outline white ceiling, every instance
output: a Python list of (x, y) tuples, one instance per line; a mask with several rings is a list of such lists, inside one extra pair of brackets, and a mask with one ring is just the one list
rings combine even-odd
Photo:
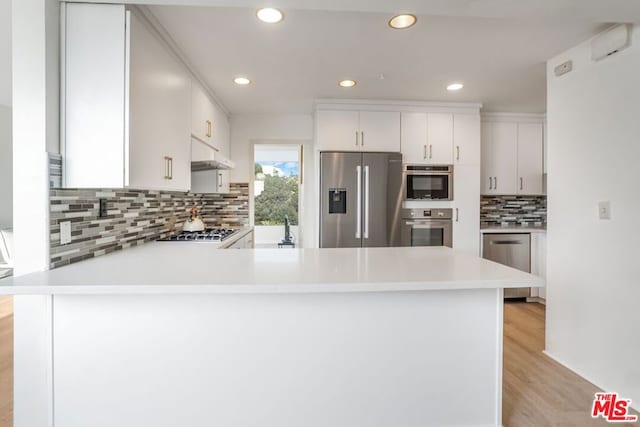
[[(442, 1), (427, 2), (445, 12), (445, 4), (459, 6), (448, 10), (465, 16), (419, 16), (418, 24), (410, 29), (398, 32), (387, 27), (389, 13), (336, 11), (283, 8), (285, 20), (276, 26), (258, 22), (253, 7), (188, 7), (154, 6), (149, 8), (171, 35), (225, 106), (233, 113), (311, 112), (314, 99), (340, 97), (367, 99), (382, 99), (483, 102), (485, 111), (544, 112), (546, 101), (545, 60), (587, 39), (604, 27), (595, 17), (599, 11), (612, 11), (602, 7), (602, 1), (591, 2), (597, 7), (567, 13), (575, 1), (562, 0), (510, 1)], [(249, 87), (237, 87), (231, 80), (238, 75), (247, 75), (253, 82)], [(465, 82), (464, 91), (448, 93), (444, 86), (453, 81)], [(354, 89), (341, 89), (336, 83), (345, 77), (359, 81)], [(507, 18), (488, 17), (498, 12), (511, 16)], [(608, 1), (623, 8), (629, 2)], [(373, 1), (369, 7), (391, 3)], [(348, 2), (326, 2), (330, 5), (356, 3)], [(489, 3), (504, 6), (482, 8)]]
[(11, 67), (12, 62), (11, 53), (11, 0), (0, 0), (0, 105), (12, 106)]

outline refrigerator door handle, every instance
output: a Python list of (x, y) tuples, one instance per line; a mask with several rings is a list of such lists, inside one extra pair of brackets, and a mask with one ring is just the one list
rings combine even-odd
[(370, 191), (369, 166), (365, 164), (364, 169), (364, 178), (365, 188), (364, 195), (365, 193), (364, 204), (364, 231), (363, 235), (364, 239), (369, 239), (369, 197)]
[(362, 170), (360, 164), (356, 168), (356, 181), (357, 193), (356, 202), (357, 206), (356, 223), (356, 228), (355, 239), (361, 239), (362, 215), (361, 209), (362, 205)]

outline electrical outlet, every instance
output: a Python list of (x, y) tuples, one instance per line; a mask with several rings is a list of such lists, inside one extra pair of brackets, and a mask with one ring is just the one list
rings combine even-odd
[(604, 220), (610, 220), (611, 218), (611, 209), (610, 202), (608, 201), (603, 201), (598, 203), (599, 219)]
[(103, 218), (107, 216), (108, 214), (107, 207), (107, 203), (106, 199), (102, 198), (100, 198), (99, 201), (99, 218)]
[(67, 244), (71, 242), (71, 223), (70, 221), (60, 222), (60, 241), (62, 245), (63, 245)]

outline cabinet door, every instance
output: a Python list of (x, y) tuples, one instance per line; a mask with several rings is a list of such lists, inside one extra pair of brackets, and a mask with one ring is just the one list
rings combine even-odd
[(213, 120), (213, 107), (204, 90), (197, 82), (193, 81), (192, 84), (191, 95), (192, 113), (191, 134), (201, 141), (212, 144)]
[(490, 162), (493, 178), (493, 187), (492, 194), (516, 194), (517, 170), (517, 145), (518, 125), (515, 123), (499, 123), (493, 123), (493, 135), (491, 147), (491, 162)]
[(518, 126), (518, 144), (517, 167), (518, 174), (517, 189), (518, 194), (538, 195), (543, 193), (543, 125), (538, 123), (520, 123)]
[(125, 25), (126, 13), (123, 5), (106, 5), (71, 3), (65, 9), (65, 31), (63, 35), (63, 47), (65, 51), (63, 100), (64, 113), (63, 120), (64, 132), (63, 150), (65, 174), (65, 186), (71, 188), (122, 188), (125, 183), (126, 158), (124, 149), (126, 128), (124, 119), (126, 111), (125, 80), (125, 70), (128, 66), (125, 53)]
[(428, 149), (427, 144), (427, 113), (401, 113), (401, 151), (403, 155), (403, 162), (408, 163), (423, 163), (427, 162)]
[(480, 165), (462, 165), (454, 167), (454, 195), (453, 242), (453, 248), (475, 256), (479, 256), (480, 228)]
[(480, 115), (475, 115), (455, 114), (453, 120), (453, 141), (454, 149), (453, 153), (455, 165), (479, 165), (481, 156), (480, 141)]
[(487, 122), (481, 124), (481, 194), (493, 194), (493, 172), (492, 156), (493, 134), (493, 123)]
[(317, 146), (320, 150), (329, 151), (333, 150), (342, 151), (360, 151), (359, 138), (359, 113), (356, 111), (317, 111), (316, 121)]
[[(531, 273), (546, 279), (546, 237), (545, 233), (531, 233)], [(546, 288), (532, 288), (532, 296), (538, 296), (544, 299), (546, 298)]]
[(222, 194), (226, 194), (230, 192), (230, 185), (229, 180), (230, 174), (228, 170), (217, 170), (217, 179), (216, 183), (217, 189), (216, 193)]
[(130, 134), (129, 184), (130, 188), (188, 191), (190, 187), (190, 173), (191, 93), (191, 81), (189, 75), (178, 60), (166, 49), (139, 18), (131, 14), (130, 121)]
[(427, 125), (428, 163), (437, 164), (453, 164), (453, 114), (437, 114), (429, 113), (427, 119)]
[(360, 147), (362, 151), (379, 152), (400, 152), (400, 112), (360, 112), (359, 120), (361, 133), (360, 138)]

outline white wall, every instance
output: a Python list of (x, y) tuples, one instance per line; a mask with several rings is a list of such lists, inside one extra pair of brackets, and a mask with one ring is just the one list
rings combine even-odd
[[(592, 62), (590, 58), (590, 43), (584, 43), (548, 61), (548, 267), (546, 350), (551, 356), (605, 390), (618, 392), (632, 400), (635, 407), (640, 408), (640, 170), (640, 84), (640, 27), (635, 26), (632, 47), (599, 62)], [(553, 67), (569, 59), (573, 60), (574, 71), (560, 78), (553, 76)], [(598, 219), (598, 201), (611, 201), (612, 219), (608, 221)]]
[(283, 144), (290, 143), (304, 146), (303, 183), (301, 190), (302, 205), (300, 207), (300, 216), (302, 227), (300, 242), (304, 247), (315, 247), (316, 243), (315, 228), (315, 212), (316, 206), (314, 186), (313, 129), (313, 117), (308, 114), (279, 114), (275, 115), (231, 115), (231, 158), (237, 166), (231, 171), (230, 182), (249, 182), (251, 195), (250, 200), (250, 215), (252, 219), (254, 210), (253, 202), (253, 148), (255, 144)]
[(13, 197), (12, 184), (12, 113), (11, 109), (12, 85), (11, 74), (12, 60), (11, 56), (12, 52), (11, 45), (12, 41), (11, 32), (11, 0), (0, 0), (0, 228), (10, 228), (12, 224)]
[(12, 137), (12, 119), (11, 108), (4, 105), (0, 105), (0, 229), (12, 227), (13, 194), (12, 188)]

